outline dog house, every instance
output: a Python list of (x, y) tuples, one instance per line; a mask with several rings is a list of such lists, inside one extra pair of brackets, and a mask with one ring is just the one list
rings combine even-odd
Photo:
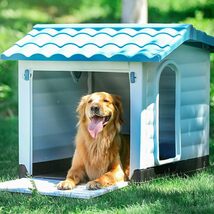
[(19, 153), (20, 177), (24, 177), (26, 174), (43, 177), (63, 177), (68, 170), (74, 149), (73, 141), (75, 136), (77, 119), (75, 109), (81, 97), (86, 94), (97, 91), (105, 91), (122, 96), (125, 123), (121, 133), (130, 134), (131, 149), (130, 156), (130, 178), (136, 181), (143, 181), (162, 173), (171, 172), (186, 172), (198, 169), (208, 165), (209, 149), (209, 105), (210, 73), (210, 52), (214, 50), (214, 38), (186, 24), (150, 24), (146, 25), (120, 24), (104, 24), (50, 25), (38, 24), (23, 38), (0, 56), (2, 60), (18, 60), (19, 86)]

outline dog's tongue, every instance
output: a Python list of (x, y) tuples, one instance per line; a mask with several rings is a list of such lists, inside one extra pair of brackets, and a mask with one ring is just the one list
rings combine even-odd
[(97, 134), (103, 130), (103, 122), (104, 118), (96, 116), (94, 116), (91, 120), (91, 121), (88, 126), (88, 130), (90, 134), (93, 137), (91, 138), (96, 138)]

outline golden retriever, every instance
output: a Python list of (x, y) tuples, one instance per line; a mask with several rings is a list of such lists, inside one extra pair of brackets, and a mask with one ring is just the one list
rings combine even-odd
[(122, 116), (122, 106), (120, 97), (116, 95), (112, 95), (105, 92), (95, 92), (95, 93), (82, 97), (82, 98), (77, 108), (77, 111), (79, 118), (77, 134), (75, 139), (76, 147), (73, 158), (71, 167), (68, 172), (65, 180), (60, 182), (56, 187), (61, 190), (66, 190), (74, 188), (78, 184), (82, 182), (88, 181), (86, 187), (90, 190), (100, 189), (100, 188), (116, 184), (118, 182), (128, 179), (129, 173), (129, 136), (121, 135), (120, 134), (121, 125), (123, 121)]

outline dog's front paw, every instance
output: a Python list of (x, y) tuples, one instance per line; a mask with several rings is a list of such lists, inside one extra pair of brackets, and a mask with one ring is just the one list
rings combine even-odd
[(57, 188), (59, 190), (70, 190), (74, 188), (75, 187), (75, 183), (71, 180), (63, 180), (65, 181), (60, 181), (62, 182), (58, 183)]
[(89, 181), (86, 186), (87, 189), (90, 190), (97, 190), (102, 188), (101, 182), (100, 184), (99, 182), (94, 180), (95, 181)]

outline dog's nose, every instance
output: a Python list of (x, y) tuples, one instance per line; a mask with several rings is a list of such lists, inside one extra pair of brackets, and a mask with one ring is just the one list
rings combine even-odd
[(99, 113), (99, 107), (97, 106), (92, 106), (91, 108), (91, 112), (95, 113)]

